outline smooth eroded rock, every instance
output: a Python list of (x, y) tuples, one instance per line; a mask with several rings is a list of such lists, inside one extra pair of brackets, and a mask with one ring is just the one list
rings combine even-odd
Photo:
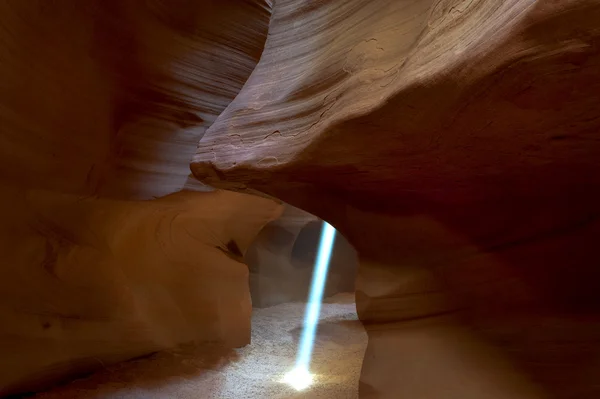
[(207, 193), (180, 193), (151, 201), (124, 201), (100, 199), (83, 199), (69, 195), (40, 191), (23, 191), (4, 188), (2, 192), (3, 223), (0, 234), (4, 267), (0, 271), (0, 390), (0, 395), (44, 388), (58, 380), (85, 373), (103, 366), (188, 342), (216, 342), (227, 347), (244, 346), (250, 342), (251, 301), (248, 286), (248, 270), (241, 257), (229, 249), (235, 245), (242, 256), (262, 226), (279, 216), (281, 206), (270, 200), (222, 191)]
[[(275, 5), (264, 53), (246, 86), (204, 135), (191, 167), (197, 178), (217, 187), (268, 193), (331, 222), (357, 248), (360, 258), (356, 307), (371, 337), (362, 371), (361, 398), (511, 398), (522, 397), (595, 398), (599, 394), (595, 378), (600, 372), (600, 349), (595, 338), (600, 312), (600, 257), (594, 243), (598, 236), (598, 205), (600, 198), (599, 94), (600, 90), (600, 8), (597, 2), (585, 0), (367, 1), (360, 0), (323, 2), (280, 0)], [(447, 367), (424, 367), (424, 360)]]

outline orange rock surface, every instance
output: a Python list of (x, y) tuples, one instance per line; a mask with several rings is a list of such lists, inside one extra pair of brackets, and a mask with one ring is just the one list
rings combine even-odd
[[(600, 6), (595, 0), (277, 0), (193, 1), (135, 0), (79, 1), (7, 0), (0, 3), (0, 194), (4, 219), (0, 239), (4, 263), (0, 288), (0, 350), (0, 393), (31, 390), (100, 361), (112, 362), (188, 340), (222, 339), (238, 346), (247, 338), (249, 308), (244, 251), (264, 224), (277, 217), (282, 207), (272, 200), (224, 192), (208, 193), (205, 185), (282, 200), (332, 223), (358, 251), (357, 309), (370, 338), (361, 373), (360, 398), (540, 398), (597, 399), (600, 370), (600, 256), (595, 247), (599, 234)], [(226, 311), (214, 302), (220, 286), (225, 293)], [(205, 296), (189, 288), (194, 280), (208, 287)], [(231, 325), (245, 326), (232, 336)]]
[(61, 380), (117, 362), (188, 342), (216, 341), (231, 347), (249, 344), (251, 307), (247, 266), (241, 262), (246, 249), (265, 223), (277, 218), (282, 208), (274, 201), (222, 191), (208, 192), (206, 187), (189, 178), (189, 162), (199, 139), (242, 87), (259, 59), (266, 37), (271, 7), (267, 2), (111, 1), (6, 1), (0, 2), (0, 209), (3, 223), (0, 227), (0, 395), (41, 389)]

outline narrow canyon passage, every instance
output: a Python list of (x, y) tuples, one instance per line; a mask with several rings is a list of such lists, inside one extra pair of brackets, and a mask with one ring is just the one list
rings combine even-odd
[(311, 366), (311, 370), (315, 375), (315, 383), (305, 390), (298, 392), (280, 381), (286, 371), (292, 368), (296, 359), (296, 351), (304, 319), (305, 303), (300, 302), (286, 303), (266, 308), (254, 310), (252, 324), (252, 344), (240, 349), (229, 350), (203, 345), (182, 347), (178, 349), (119, 364), (82, 379), (37, 395), (35, 399), (183, 399), (286, 398), (314, 398), (349, 399), (358, 397), (358, 385), (362, 361), (367, 343), (367, 335), (357, 318), (353, 293), (342, 293), (327, 299), (323, 304)]
[[(600, 0), (2, 0), (0, 10), (0, 397), (123, 399), (184, 398), (537, 399), (600, 399), (600, 350), (600, 130)], [(325, 296), (310, 371), (302, 355), (295, 366), (299, 341), (310, 343), (314, 318), (304, 321), (307, 295), (317, 286), (320, 300), (307, 299), (315, 310)], [(338, 230), (325, 285), (321, 277), (321, 228), (324, 223)], [(311, 388), (298, 392), (280, 381), (291, 374), (290, 383), (306, 383), (314, 372)]]

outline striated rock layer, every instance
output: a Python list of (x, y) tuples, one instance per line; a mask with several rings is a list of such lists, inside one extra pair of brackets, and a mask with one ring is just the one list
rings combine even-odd
[(270, 14), (270, 2), (266, 0), (204, 1), (123, 0), (63, 1), (59, 2), (6, 0), (0, 3), (2, 38), (0, 46), (0, 70), (2, 99), (0, 137), (1, 179), (14, 185), (122, 198), (146, 199), (175, 192), (183, 188), (189, 176), (189, 162), (199, 139), (240, 90), (256, 64), (264, 46)]
[(264, 45), (270, 14), (270, 1), (102, 0), (82, 1), (8, 0), (0, 2), (0, 211), (3, 221), (0, 229), (0, 395), (39, 389), (62, 378), (189, 341), (218, 341), (230, 347), (249, 343), (251, 308), (247, 266), (242, 263), (244, 252), (261, 228), (280, 213), (280, 206), (272, 201), (225, 192), (205, 193), (186, 192), (151, 201), (143, 201), (185, 190), (207, 190), (190, 177), (189, 163), (199, 139), (242, 87), (258, 61)]
[(597, 398), (600, 394), (596, 379), (600, 372), (600, 284), (599, 253), (594, 246), (599, 232), (600, 97), (600, 4), (591, 0), (441, 0), (335, 0), (331, 1), (279, 0), (275, 3), (264, 54), (243, 89), (203, 137), (191, 167), (197, 178), (216, 187), (267, 193), (333, 223), (352, 243), (360, 254), (357, 306), (370, 338), (361, 377), (361, 398), (520, 398), (524, 397)]

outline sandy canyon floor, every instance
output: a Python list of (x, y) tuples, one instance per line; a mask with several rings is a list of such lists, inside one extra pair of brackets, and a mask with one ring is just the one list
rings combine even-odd
[(315, 375), (314, 385), (300, 392), (280, 382), (284, 374), (294, 366), (297, 347), (301, 333), (305, 307), (305, 303), (290, 303), (262, 309), (255, 309), (253, 317), (252, 345), (236, 350), (229, 350), (208, 346), (189, 346), (124, 363), (106, 369), (88, 377), (37, 395), (35, 399), (205, 399), (213, 398), (224, 399), (318, 398), (341, 399), (358, 398), (358, 381), (367, 339), (364, 329), (357, 319), (353, 294), (340, 294), (326, 300), (323, 305), (310, 369)]

